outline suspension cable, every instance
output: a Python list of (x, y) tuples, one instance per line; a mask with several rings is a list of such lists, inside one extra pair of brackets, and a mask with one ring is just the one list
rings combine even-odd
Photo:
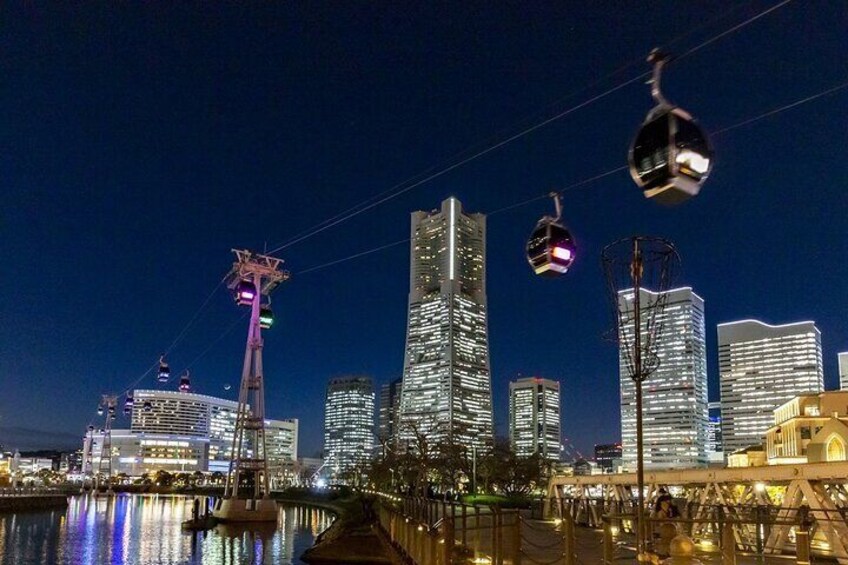
[[(840, 84), (752, 117), (709, 133), (710, 136), (714, 137), (772, 116), (813, 101), (841, 90), (848, 88), (848, 81)], [(409, 242), (411, 238), (407, 238), (386, 244), (326, 263), (320, 264), (303, 270), (295, 274), (300, 275), (315, 271), (332, 266)], [(561, 195), (568, 191), (576, 189), (611, 175), (627, 170), (628, 166), (624, 165), (609, 170), (566, 186), (556, 192)], [(547, 192), (503, 207), (487, 213), (488, 217), (521, 207), (540, 200), (550, 199), (551, 192)]]
[[(505, 138), (453, 163), (449, 159), (444, 166), (435, 165), (424, 172), (398, 184), (387, 190), (369, 198), (345, 211), (319, 223), (284, 243), (273, 248), (268, 254), (276, 253), (361, 214), (462, 166), (494, 151), (572, 113), (651, 75), (650, 71), (635, 76), (588, 99)], [(776, 4), (687, 50), (676, 58), (682, 59), (758, 20), (768, 14), (791, 2), (793, 0), (783, 0)], [(595, 82), (576, 92), (582, 92), (600, 81)], [(620, 69), (601, 79), (619, 73)], [(624, 70), (634, 63), (623, 66)]]

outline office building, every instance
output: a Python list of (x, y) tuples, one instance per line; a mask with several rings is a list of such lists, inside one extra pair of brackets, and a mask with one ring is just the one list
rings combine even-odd
[(613, 444), (596, 444), (594, 447), (594, 458), (597, 465), (602, 473), (613, 473), (618, 472), (622, 464), (622, 446), (620, 442)]
[(754, 445), (761, 445), (766, 432), (773, 424), (773, 411), (782, 404), (803, 393), (820, 393), (823, 389), (823, 376), (820, 332), (812, 321), (773, 326), (754, 320), (743, 320), (718, 325), (719, 364), (721, 396), (721, 419), (723, 446), (726, 454)]
[[(656, 318), (656, 326), (662, 330), (655, 338), (659, 365), (643, 384), (643, 456), (646, 469), (694, 468), (708, 465), (706, 449), (708, 424), (707, 373), (705, 342), (704, 301), (689, 286), (666, 291), (665, 295), (642, 289), (640, 297), (642, 316), (641, 334), (644, 341), (647, 337), (648, 311), (661, 299), (665, 301), (665, 306)], [(620, 348), (620, 377), (623, 465), (627, 470), (636, 471), (636, 418), (635, 385), (630, 374), (625, 350)], [(624, 319), (632, 318), (635, 297), (633, 289), (619, 291), (619, 303)], [(621, 343), (633, 343), (633, 326), (626, 324), (619, 328)]]
[(486, 226), (484, 214), (465, 214), (459, 201), (452, 197), (443, 201), (439, 210), (413, 212), (411, 225), (409, 309), (401, 401), (401, 423), (399, 434), (401, 441), (410, 441), (414, 431), (428, 438), (429, 446), (447, 440), (455, 445), (480, 448), (493, 445), (493, 426), (488, 338), (485, 257)]
[(267, 453), (266, 458), (268, 462), (269, 473), (279, 472), (281, 469), (290, 467), (297, 460), (298, 424), (298, 419), (287, 419), (285, 420), (265, 420), (265, 441)]
[(848, 352), (842, 352), (838, 354), (838, 364), (839, 376), (840, 390), (848, 390)]
[(331, 380), (328, 385), (325, 404), (324, 445), (324, 458), (328, 472), (336, 481), (355, 482), (356, 477), (350, 476), (370, 458), (374, 444), (374, 390), (372, 380), (368, 377), (351, 377)]
[(389, 383), (383, 384), (380, 390), (378, 437), (379, 441), (390, 448), (394, 445), (396, 439), (399, 420), (400, 404), (402, 385), (402, 378), (398, 378)]
[(537, 453), (547, 460), (559, 460), (561, 448), (561, 430), (560, 385), (558, 381), (533, 377), (519, 379), (509, 383), (509, 416), (509, 436), (513, 451), (520, 456), (529, 456)]

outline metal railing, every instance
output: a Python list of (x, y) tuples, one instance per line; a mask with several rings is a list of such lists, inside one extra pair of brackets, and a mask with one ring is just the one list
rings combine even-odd
[(521, 534), (522, 518), (517, 510), (414, 497), (384, 497), (379, 506), (379, 519), (381, 528), (397, 551), (406, 559), (418, 565), (448, 565), (471, 561), (496, 565), (519, 565), (521, 561), (522, 538)]
[(47, 496), (65, 494), (59, 489), (48, 487), (4, 487), (0, 489), (0, 497), (12, 497), (35, 496)]

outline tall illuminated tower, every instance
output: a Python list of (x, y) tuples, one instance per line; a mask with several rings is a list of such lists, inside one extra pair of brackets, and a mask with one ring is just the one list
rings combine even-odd
[[(667, 304), (662, 312), (662, 331), (657, 342), (658, 368), (643, 384), (643, 412), (644, 464), (646, 469), (703, 467), (707, 465), (708, 411), (704, 308), (704, 300), (688, 287), (667, 290)], [(620, 351), (620, 373), (623, 464), (629, 470), (636, 470), (636, 419), (635, 386), (629, 375), (624, 353)], [(619, 291), (619, 307), (624, 311), (633, 311), (635, 294), (630, 290)], [(660, 294), (642, 288), (640, 301), (645, 309), (660, 298)], [(620, 332), (634, 332), (630, 325), (619, 328)], [(647, 333), (643, 326), (642, 335)]]
[(425, 435), (430, 445), (445, 439), (461, 446), (482, 448), (493, 444), (493, 429), (487, 321), (485, 254), (486, 218), (483, 214), (465, 214), (459, 201), (452, 197), (443, 201), (439, 210), (413, 212), (411, 224), (409, 313), (401, 399), (399, 437), (401, 442), (408, 441), (412, 432)]
[(351, 484), (358, 484), (354, 474), (369, 460), (373, 450), (374, 438), (375, 395), (372, 379), (367, 376), (332, 379), (329, 383), (326, 394), (324, 428), (324, 461), (334, 479)]
[(718, 325), (719, 365), (720, 374), (722, 433), (725, 454), (754, 445), (762, 444), (767, 431), (774, 423), (774, 409), (801, 393), (818, 393), (824, 391), (823, 380), (821, 334), (812, 321), (773, 326), (756, 320), (743, 320)]

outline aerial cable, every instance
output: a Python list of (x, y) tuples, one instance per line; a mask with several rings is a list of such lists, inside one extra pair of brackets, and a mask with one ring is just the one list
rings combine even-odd
[(185, 335), (207, 306), (216, 292), (223, 285), (224, 281), (223, 278), (211, 291), (198, 309), (166, 350), (163, 356), (167, 356)]
[[(838, 91), (848, 88), (848, 80), (838, 85), (800, 99), (736, 123), (721, 129), (710, 132), (710, 136), (717, 136), (815, 100)], [(386, 244), (342, 258), (308, 268), (295, 274), (300, 275), (332, 266), (409, 242), (410, 238), (400, 240)], [(628, 170), (627, 165), (614, 168), (571, 184), (555, 192), (560, 195), (564, 193), (581, 187), (601, 179)], [(552, 196), (550, 191), (486, 213), (487, 218), (541, 200), (547, 200)]]
[[(756, 116), (743, 120), (729, 126), (710, 132), (709, 135), (714, 137), (783, 112), (818, 99), (841, 90), (848, 88), (848, 81), (840, 84), (760, 114)], [(621, 166), (577, 182), (576, 182), (557, 191), (560, 195), (567, 191), (575, 189), (600, 179), (628, 169), (628, 166)], [(536, 201), (550, 198), (550, 192), (548, 192), (487, 213), (488, 217), (499, 213), (526, 205)]]
[[(442, 167), (435, 166), (422, 173), (402, 182), (383, 192), (369, 198), (357, 205), (318, 224), (286, 242), (273, 248), (268, 254), (276, 253), (361, 214), (468, 163), (488, 154), (547, 125), (591, 104), (627, 86), (650, 76), (652, 72), (644, 72), (574, 106), (523, 129), (517, 133), (511, 135), (506, 138), (453, 163)], [(793, 0), (784, 0), (685, 51), (675, 58), (682, 59), (758, 20), (768, 14), (791, 2)], [(591, 87), (591, 85), (578, 91), (579, 92)], [(616, 74), (623, 69), (611, 73)], [(629, 68), (629, 64), (622, 68)]]
[[(187, 323), (183, 327), (166, 350), (163, 357), (169, 354), (185, 336), (188, 331), (197, 320), (209, 304), (211, 300), (224, 281), (222, 280), (217, 284), (207, 296), (199, 308), (194, 313)], [(122, 390), (117, 396), (125, 395), (131, 391), (155, 369), (160, 365), (158, 359), (134, 381)]]
[(232, 322), (228, 328), (217, 337), (198, 355), (183, 369), (183, 372), (187, 371), (193, 368), (193, 366), (209, 353), (214, 346), (235, 329), (242, 320), (250, 314), (249, 310), (243, 313), (240, 317)]
[(357, 253), (353, 255), (327, 263), (308, 268), (296, 273), (296, 275), (301, 275), (318, 270), (332, 266), (367, 255), (374, 253), (402, 244), (410, 242), (410, 238), (396, 241), (392, 243), (386, 244), (372, 249)]

